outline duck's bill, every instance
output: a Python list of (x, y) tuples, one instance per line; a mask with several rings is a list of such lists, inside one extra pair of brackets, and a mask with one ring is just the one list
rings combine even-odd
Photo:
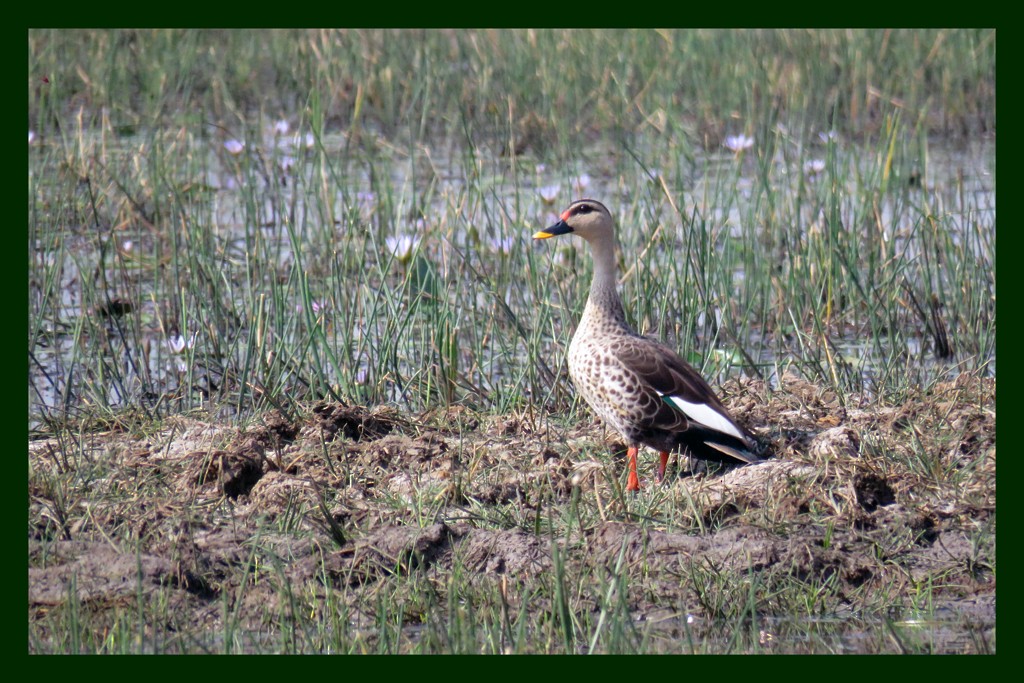
[(537, 232), (533, 235), (533, 239), (547, 239), (556, 236), (572, 232), (574, 230), (563, 220), (543, 230)]

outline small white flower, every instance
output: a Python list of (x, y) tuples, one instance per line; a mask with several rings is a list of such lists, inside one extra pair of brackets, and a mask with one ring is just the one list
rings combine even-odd
[(822, 172), (825, 168), (825, 161), (820, 159), (811, 159), (804, 162), (803, 169), (804, 173), (809, 176), (813, 176)]
[(295, 166), (296, 160), (293, 156), (285, 155), (280, 158), (279, 162), (279, 166), (281, 170), (285, 173), (289, 173)]
[(584, 173), (573, 179), (572, 184), (577, 193), (582, 194), (588, 187), (590, 185), (591, 179), (588, 174)]
[(535, 167), (535, 173), (539, 175), (544, 173), (546, 170), (546, 165), (543, 163), (538, 163)]
[(167, 340), (168, 345), (172, 353), (179, 354), (183, 352), (185, 348), (185, 339), (180, 333), (170, 336)]
[(168, 346), (173, 354), (181, 354), (187, 349), (193, 348), (197, 337), (197, 333), (193, 333), (189, 339), (184, 338), (180, 333), (176, 332), (166, 339)]
[(132, 251), (133, 247), (133, 241), (129, 239), (125, 239), (121, 244), (121, 248), (124, 253), (128, 253)]
[(288, 132), (290, 127), (288, 122), (282, 119), (277, 121), (274, 125), (274, 131), (275, 135), (286, 135)]
[(32, 145), (36, 138), (36, 134), (32, 130), (28, 130), (28, 144)]
[[(314, 315), (318, 316), (322, 313), (325, 313), (330, 304), (325, 300), (317, 300), (315, 299), (310, 301), (310, 309)], [(306, 309), (302, 303), (295, 304), (295, 313), (301, 313)]]
[(306, 149), (312, 149), (315, 145), (316, 141), (315, 137), (312, 132), (307, 132), (302, 139), (304, 145)]
[(742, 135), (728, 136), (724, 140), (723, 145), (734, 152), (738, 152), (750, 148), (754, 145), (754, 138), (748, 136)]
[(188, 369), (187, 363), (183, 359), (179, 358), (175, 358), (175, 367), (176, 371), (180, 374), (185, 374)]
[(245, 146), (243, 142), (235, 139), (229, 139), (223, 144), (228, 153), (234, 155), (239, 155), (243, 151)]
[(385, 241), (387, 247), (398, 261), (403, 264), (409, 261), (416, 245), (415, 239), (408, 235), (388, 236)]
[(828, 143), (829, 141), (833, 141), (838, 139), (838, 133), (834, 130), (830, 130), (826, 132), (819, 132), (818, 135), (819, 140), (824, 143)]
[(560, 184), (554, 184), (553, 185), (541, 186), (538, 190), (542, 200), (545, 204), (553, 204), (556, 200), (560, 192)]

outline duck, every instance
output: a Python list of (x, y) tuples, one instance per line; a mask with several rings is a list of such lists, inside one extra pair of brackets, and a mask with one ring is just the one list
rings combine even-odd
[(576, 235), (588, 243), (594, 264), (588, 299), (568, 351), (568, 370), (576, 390), (603, 422), (620, 434), (627, 444), (627, 491), (641, 491), (636, 462), (640, 447), (648, 446), (661, 455), (656, 481), (663, 482), (670, 454), (676, 450), (699, 460), (737, 464), (753, 464), (760, 461), (752, 435), (737, 423), (702, 376), (673, 350), (656, 339), (638, 334), (627, 322), (617, 287), (614, 220), (606, 206), (595, 199), (580, 199), (571, 203), (560, 215), (558, 222), (532, 235), (535, 241), (568, 234)]

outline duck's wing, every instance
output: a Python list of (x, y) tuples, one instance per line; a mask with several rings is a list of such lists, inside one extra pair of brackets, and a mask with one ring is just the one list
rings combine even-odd
[(620, 342), (614, 352), (620, 362), (638, 378), (645, 396), (644, 405), (649, 406), (645, 428), (678, 435), (679, 442), (694, 446), (702, 445), (742, 462), (756, 462), (760, 459), (751, 452), (751, 440), (744, 430), (736, 424), (706, 381), (687, 363), (668, 347), (651, 339), (639, 336)]

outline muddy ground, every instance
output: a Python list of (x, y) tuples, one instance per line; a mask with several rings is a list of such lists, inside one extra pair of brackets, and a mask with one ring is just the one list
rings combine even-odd
[[(356, 649), (375, 650), (381, 596), (403, 605), (407, 642), (394, 651), (414, 650), (422, 624), (444, 617), (452, 571), (504, 603), (501, 611), (542, 625), (555, 608), (544, 589), (556, 568), (577, 586), (571, 605), (579, 623), (591, 623), (612, 576), (621, 578), (623, 614), (644, 634), (641, 650), (680, 651), (680, 641), (703, 643), (744, 620), (743, 607), (754, 600), (758, 641), (741, 648), (786, 651), (995, 651), (995, 381), (964, 375), (895, 406), (842, 405), (832, 393), (791, 376), (773, 393), (754, 381), (726, 383), (721, 394), (737, 419), (771, 444), (774, 457), (761, 464), (718, 472), (691, 471), (684, 460), (663, 486), (652, 482), (655, 454), (642, 454), (640, 495), (624, 495), (624, 446), (595, 422), (559, 427), (558, 415), (485, 416), (459, 409), (416, 415), (323, 403), (290, 418), (276, 412), (243, 430), (183, 417), (165, 420), (151, 433), (114, 430), (29, 443), (29, 651), (65, 651), (74, 645), (63, 630), (75, 622), (99, 635), (79, 648), (95, 649), (143, 604), (158, 603), (144, 627), (147, 637), (171, 650), (213, 649), (229, 618), (235, 631), (258, 633), (243, 649), (281, 650), (280, 632), (290, 613), (283, 596), (301, 596), (304, 619), (325, 619), (326, 610), (344, 614)], [(813, 618), (819, 623), (856, 622), (860, 640), (848, 635), (786, 642), (781, 621)], [(943, 621), (940, 631), (907, 644), (906, 626), (922, 615)], [(437, 592), (427, 608), (421, 597), (403, 593), (403, 578)], [(881, 635), (863, 637), (873, 622)], [(550, 651), (542, 643), (519, 650)], [(760, 587), (750, 598), (752, 576)]]

